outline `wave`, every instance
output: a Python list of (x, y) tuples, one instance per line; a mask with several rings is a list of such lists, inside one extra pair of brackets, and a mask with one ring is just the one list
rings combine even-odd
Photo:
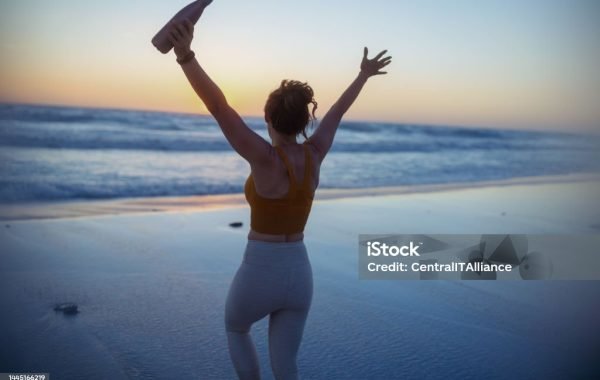
[(121, 198), (179, 196), (222, 194), (232, 194), (239, 193), (243, 190), (241, 185), (225, 184), (214, 185), (199, 183), (195, 180), (185, 183), (178, 183), (174, 184), (166, 182), (158, 184), (139, 181), (133, 184), (124, 182), (111, 186), (102, 186), (95, 182), (77, 183), (71, 183), (62, 181), (40, 182), (33, 184), (29, 181), (0, 181), (0, 202), (58, 201), (63, 200), (101, 200)]
[[(146, 150), (190, 152), (195, 151), (215, 152), (220, 151), (231, 151), (231, 145), (221, 136), (210, 136), (192, 133), (173, 135), (165, 135), (158, 133), (147, 133), (142, 136), (129, 132), (121, 132), (109, 135), (105, 132), (99, 133), (52, 133), (44, 134), (24, 128), (8, 132), (0, 129), (0, 146), (11, 147), (98, 150), (112, 149), (127, 150)], [(586, 140), (573, 139), (570, 143), (559, 140), (542, 143), (537, 139), (525, 140), (474, 140), (458, 139), (454, 140), (446, 139), (423, 139), (419, 141), (408, 141), (383, 139), (367, 142), (359, 142), (345, 141), (339, 136), (332, 148), (332, 152), (376, 153), (405, 152), (438, 152), (452, 150), (532, 150), (536, 151), (555, 150), (595, 150), (598, 145)]]
[[(138, 111), (84, 109), (80, 108), (42, 107), (4, 105), (0, 107), (0, 145), (7, 147), (26, 147), (93, 150), (102, 149), (180, 151), (227, 151), (231, 149), (212, 117), (205, 116)], [(432, 152), (452, 150), (592, 150), (598, 147), (598, 138), (591, 139), (585, 136), (567, 134), (435, 126), (383, 123), (355, 122), (342, 122), (332, 149), (338, 152), (363, 152), (378, 153), (401, 152)], [(269, 135), (261, 118), (246, 118), (247, 124), (265, 139)]]

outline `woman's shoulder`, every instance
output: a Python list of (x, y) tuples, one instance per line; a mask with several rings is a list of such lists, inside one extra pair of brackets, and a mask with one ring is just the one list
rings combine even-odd
[(311, 157), (312, 161), (317, 163), (320, 164), (322, 160), (322, 158), (320, 152), (313, 142), (309, 138), (302, 143), (302, 145), (306, 146), (311, 155)]

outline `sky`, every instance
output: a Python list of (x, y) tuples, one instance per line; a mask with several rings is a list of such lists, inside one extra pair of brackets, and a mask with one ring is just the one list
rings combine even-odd
[[(196, 27), (193, 48), (201, 65), (223, 90), (231, 105), (242, 115), (260, 116), (267, 96), (284, 78), (306, 81), (314, 88), (319, 107), (317, 117), (322, 116), (358, 73), (364, 45), (373, 53), (386, 48), (394, 58), (387, 75), (372, 77), (347, 115), (347, 119), (465, 126), (557, 130), (600, 130), (600, 0), (421, 0), (417, 1), (383, 0), (357, 1), (325, 0), (214, 0)], [(114, 0), (92, 1), (62, 0), (0, 0), (0, 102), (33, 103), (205, 113), (206, 109), (196, 97), (172, 55), (162, 55), (149, 43), (152, 37), (174, 13), (187, 4), (189, 0)]]

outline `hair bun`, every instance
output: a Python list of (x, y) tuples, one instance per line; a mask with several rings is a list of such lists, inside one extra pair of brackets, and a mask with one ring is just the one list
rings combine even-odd
[(283, 80), (281, 84), (281, 88), (285, 99), (286, 99), (286, 104), (288, 99), (294, 102), (300, 101), (307, 105), (313, 101), (314, 93), (311, 87), (307, 83), (303, 83), (299, 81), (293, 80)]
[[(308, 122), (316, 119), (315, 114), (317, 103), (314, 99), (314, 93), (311, 87), (306, 83), (295, 80), (282, 80), (280, 86), (270, 94), (265, 107), (265, 115), (266, 119), (271, 121), (273, 127), (280, 132), (287, 134), (295, 134), (302, 133), (306, 138), (305, 128)], [(312, 112), (309, 112), (308, 106), (312, 104)]]

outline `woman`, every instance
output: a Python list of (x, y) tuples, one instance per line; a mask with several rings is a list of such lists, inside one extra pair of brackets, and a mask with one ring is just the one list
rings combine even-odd
[[(382, 58), (386, 51), (380, 53), (372, 59), (367, 58), (368, 51), (365, 47), (359, 75), (327, 113), (314, 133), (307, 139), (306, 128), (317, 107), (311, 87), (305, 83), (284, 80), (279, 88), (270, 94), (264, 109), (271, 143), (266, 141), (247, 126), (227, 101), (220, 89), (207, 75), (196, 60), (190, 47), (193, 36), (193, 24), (187, 21), (173, 24), (170, 31), (170, 37), (177, 59), (194, 90), (215, 118), (229, 143), (251, 165), (251, 173), (245, 185), (245, 193), (251, 209), (251, 225), (243, 261), (232, 282), (226, 302), (225, 319), (230, 355), (239, 379), (260, 379), (257, 355), (249, 333), (253, 323), (269, 315), (269, 347), (272, 370), (276, 379), (298, 379), (296, 359), (312, 297), (312, 272), (303, 239), (303, 231), (311, 208), (314, 192), (318, 185), (320, 166), (331, 146), (342, 117), (354, 101), (369, 77), (385, 73), (380, 70), (391, 62), (391, 57)], [(304, 143), (298, 144), (297, 137), (301, 133), (305, 138)]]

